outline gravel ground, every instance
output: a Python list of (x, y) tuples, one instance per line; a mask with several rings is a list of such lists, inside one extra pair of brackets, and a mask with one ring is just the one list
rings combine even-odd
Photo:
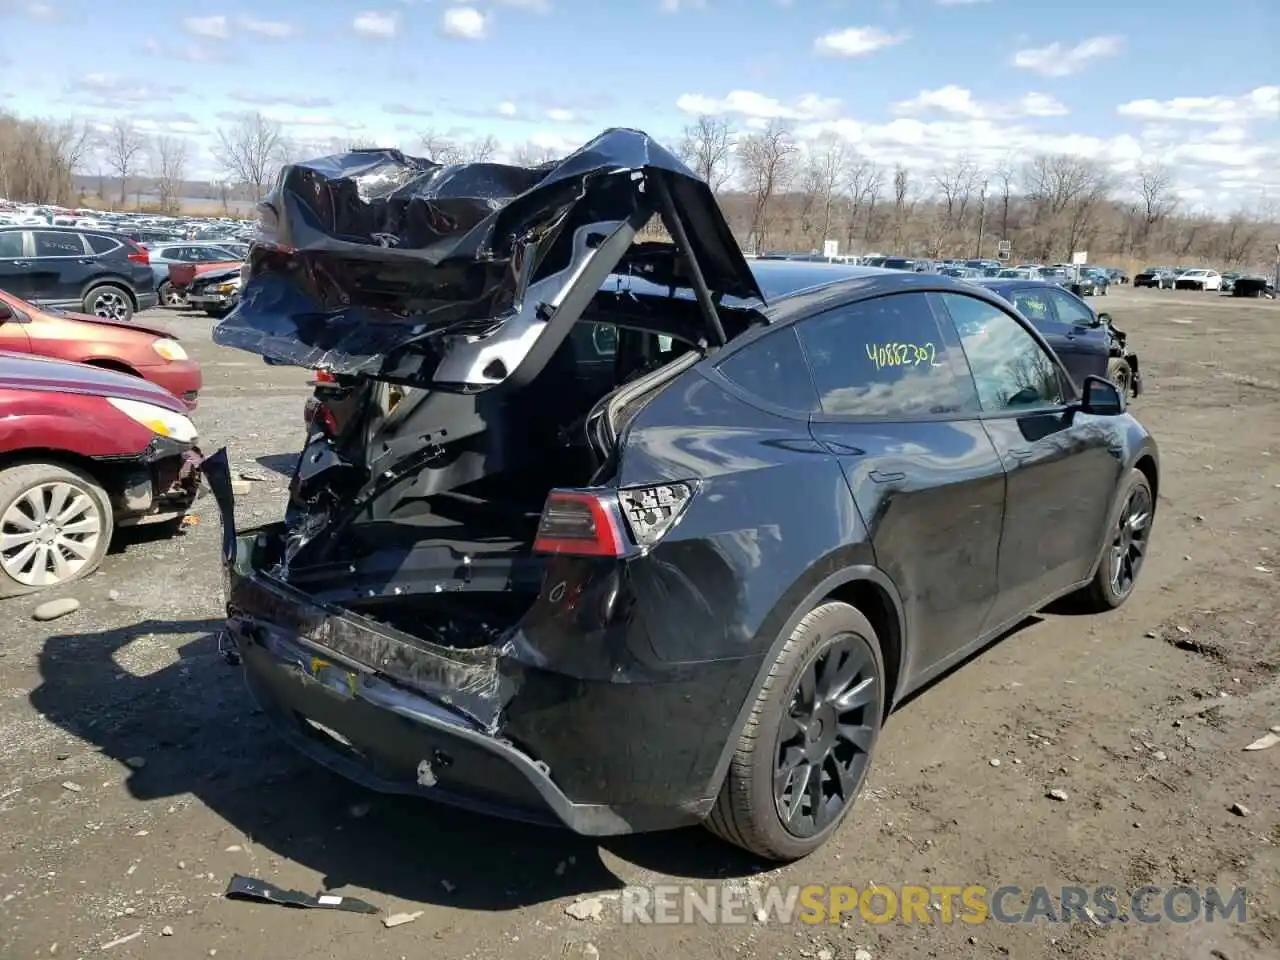
[[(50, 624), (29, 619), (36, 600), (14, 599), (0, 628), (0, 957), (116, 956), (540, 958), (550, 956), (889, 958), (1274, 958), (1280, 951), (1280, 750), (1241, 750), (1280, 721), (1280, 508), (1280, 305), (1185, 293), (1120, 290), (1103, 302), (1133, 339), (1147, 370), (1149, 391), (1133, 406), (1162, 444), (1164, 476), (1152, 554), (1135, 597), (1111, 616), (1087, 618), (1047, 613), (912, 700), (889, 721), (864, 798), (834, 841), (807, 861), (767, 873), (698, 830), (596, 843), (564, 833), (493, 821), (416, 801), (372, 796), (291, 755), (254, 713), (236, 672), (218, 659), (212, 637), (221, 613), (217, 518), (211, 500), (197, 505), (199, 523), (173, 539), (128, 538), (96, 576), (57, 594), (79, 597), (82, 609)], [(1089, 923), (780, 926), (768, 924), (623, 927), (616, 893), (626, 884), (667, 882), (672, 877), (699, 883), (976, 884), (1248, 887), (1248, 922), (1100, 926)], [(275, 517), (299, 439), (305, 375), (212, 345), (207, 319), (152, 310), (145, 319), (172, 326), (204, 365), (207, 385), (196, 417), (207, 453), (228, 444), (235, 468), (258, 477), (238, 503), (241, 524)], [(332, 887), (417, 919), (389, 930), (375, 917), (229, 901), (220, 895), (234, 872), (309, 892)], [(566, 906), (602, 896), (595, 919), (574, 920)]]

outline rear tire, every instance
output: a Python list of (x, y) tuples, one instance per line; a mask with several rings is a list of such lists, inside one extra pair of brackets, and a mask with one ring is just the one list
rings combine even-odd
[[(871, 624), (859, 610), (843, 602), (825, 602), (806, 614), (777, 655), (740, 734), (725, 782), (705, 826), (719, 837), (765, 859), (784, 862), (798, 860), (820, 847), (838, 828), (850, 810), (864, 782), (885, 711), (884, 668), (879, 641)], [(790, 820), (784, 820), (783, 809), (795, 810)]]
[(161, 305), (167, 308), (174, 309), (178, 309), (186, 306), (186, 298), (184, 294), (172, 285), (171, 281), (165, 281), (160, 286), (157, 291)]
[(1101, 613), (1120, 607), (1132, 593), (1145, 558), (1154, 519), (1155, 501), (1149, 481), (1141, 471), (1133, 468), (1120, 489), (1108, 529), (1107, 540), (1093, 580), (1071, 597), (1082, 612)]
[(110, 544), (114, 523), (112, 508), (106, 491), (92, 478), (76, 468), (39, 462), (20, 464), (0, 471), (0, 597), (14, 597), (69, 583), (87, 577), (100, 566)]
[(123, 322), (130, 322), (134, 314), (134, 308), (132, 296), (126, 289), (114, 284), (98, 284), (86, 293), (83, 303), (85, 312), (91, 315)]

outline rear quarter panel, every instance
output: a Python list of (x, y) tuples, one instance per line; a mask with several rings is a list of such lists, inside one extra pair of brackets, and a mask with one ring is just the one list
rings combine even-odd
[(761, 657), (803, 596), (827, 575), (846, 566), (874, 562), (865, 529), (837, 460), (812, 438), (807, 420), (764, 411), (727, 390), (724, 381), (705, 363), (689, 371), (651, 400), (632, 422), (626, 434), (619, 466), (619, 485), (624, 487), (672, 481), (694, 481), (699, 489), (680, 522), (643, 562), (634, 564), (631, 583), (638, 603), (634, 626), (659, 661), (672, 662)]

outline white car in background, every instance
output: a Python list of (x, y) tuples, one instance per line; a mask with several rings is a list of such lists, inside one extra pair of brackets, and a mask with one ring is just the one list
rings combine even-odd
[(1181, 273), (1175, 279), (1175, 289), (1188, 289), (1204, 291), (1219, 291), (1222, 284), (1222, 276), (1217, 271), (1199, 268), (1194, 268)]

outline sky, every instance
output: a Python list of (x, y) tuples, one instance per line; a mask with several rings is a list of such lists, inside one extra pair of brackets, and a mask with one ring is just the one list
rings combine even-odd
[(1144, 163), (1169, 166), (1187, 205), (1215, 211), (1280, 203), (1280, 0), (1042, 1), (1030, 5), (1006, 0), (474, 0), (212, 0), (175, 4), (168, 0), (0, 0), (0, 110), (105, 124), (125, 115), (151, 134), (180, 134), (192, 140), (188, 176), (217, 175), (211, 148), (217, 131), (248, 110), (279, 120), (293, 141), (320, 144), (339, 138), (420, 151), (421, 130), (456, 137), (493, 136), (509, 149), (524, 142), (567, 152), (609, 126), (639, 127), (675, 148), (683, 127), (699, 114), (727, 115), (744, 132), (779, 117), (791, 121), (802, 140), (835, 133), (875, 161), (926, 170), (965, 157), (989, 166), (1041, 152), (1073, 152), (1108, 164), (1125, 181)]

